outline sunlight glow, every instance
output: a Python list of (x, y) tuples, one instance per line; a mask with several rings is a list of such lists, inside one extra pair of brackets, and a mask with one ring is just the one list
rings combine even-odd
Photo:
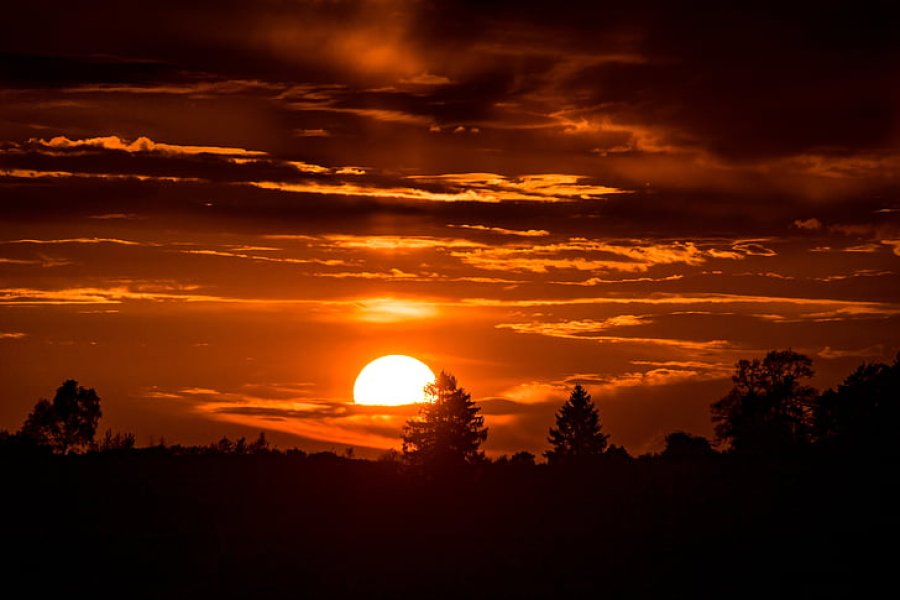
[(391, 406), (406, 405), (425, 401), (424, 387), (435, 380), (435, 376), (429, 367), (417, 359), (403, 355), (387, 355), (372, 361), (361, 370), (354, 385), (354, 400), (356, 404)]

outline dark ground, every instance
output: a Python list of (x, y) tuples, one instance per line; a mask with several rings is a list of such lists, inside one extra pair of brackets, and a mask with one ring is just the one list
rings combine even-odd
[(765, 463), (719, 458), (686, 462), (651, 460), (603, 464), (579, 471), (517, 465), (488, 465), (466, 473), (440, 477), (398, 472), (392, 464), (280, 455), (240, 456), (168, 456), (135, 451), (126, 454), (0, 459), (4, 589), (24, 585), (22, 597), (66, 596), (140, 598), (398, 598), (737, 597), (796, 598), (888, 596), (897, 594), (900, 480), (895, 462), (842, 461), (820, 457)]

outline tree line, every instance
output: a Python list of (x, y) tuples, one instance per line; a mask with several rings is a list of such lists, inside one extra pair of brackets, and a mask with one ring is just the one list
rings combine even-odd
[[(697, 458), (716, 454), (715, 446), (725, 453), (743, 456), (772, 457), (799, 452), (815, 447), (845, 452), (872, 452), (896, 454), (900, 449), (896, 428), (900, 423), (900, 352), (891, 365), (880, 363), (864, 363), (847, 376), (839, 386), (820, 394), (808, 384), (814, 373), (810, 357), (789, 349), (769, 351), (763, 358), (738, 361), (732, 374), (732, 389), (709, 407), (715, 434), (712, 444), (707, 438), (678, 430), (667, 435), (662, 456), (670, 458)], [(408, 422), (403, 433), (403, 455), (408, 463), (446, 465), (483, 462), (485, 458), (480, 448), (488, 433), (477, 406), (452, 375), (442, 372), (435, 382), (425, 389), (432, 401), (423, 405), (419, 417)], [(548, 432), (549, 449), (543, 453), (549, 464), (587, 463), (606, 457), (628, 457), (624, 448), (608, 444), (609, 435), (603, 432), (599, 412), (588, 391), (577, 383), (555, 416), (555, 424)], [(516, 453), (511, 461), (529, 461), (527, 453)]]
[[(677, 459), (708, 457), (720, 453), (742, 456), (773, 457), (818, 448), (845, 453), (868, 452), (895, 455), (900, 449), (896, 428), (900, 421), (900, 352), (892, 364), (865, 363), (854, 369), (837, 388), (820, 393), (807, 384), (814, 374), (811, 358), (789, 349), (769, 351), (764, 357), (736, 362), (730, 392), (711, 404), (710, 412), (715, 434), (713, 441), (680, 430), (666, 435), (662, 457)], [(399, 461), (414, 467), (448, 468), (488, 462), (481, 447), (489, 435), (480, 408), (452, 374), (443, 371), (424, 389), (429, 401), (421, 404), (418, 415), (407, 422), (402, 431), (402, 453), (391, 451), (382, 460)], [(53, 400), (40, 399), (17, 432), (0, 431), (0, 450), (19, 449), (58, 454), (129, 451), (135, 447), (134, 434), (106, 432), (98, 442), (95, 438), (102, 412), (97, 392), (68, 379), (57, 389)], [(585, 464), (602, 460), (631, 458), (623, 447), (608, 443), (609, 435), (603, 432), (600, 414), (587, 389), (577, 383), (555, 415), (555, 425), (548, 429), (549, 449), (543, 453), (549, 464)], [(156, 447), (174, 454), (246, 455), (277, 452), (262, 433), (255, 441), (222, 439), (206, 446), (166, 446), (162, 440)], [(534, 464), (536, 456), (524, 451), (494, 462)], [(307, 456), (304, 452), (293, 448), (286, 453)], [(318, 456), (338, 456), (328, 451)], [(352, 458), (352, 448), (343, 457)]]

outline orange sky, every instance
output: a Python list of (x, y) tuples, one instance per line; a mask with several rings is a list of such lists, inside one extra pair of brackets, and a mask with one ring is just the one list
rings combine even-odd
[(17, 428), (34, 402), (69, 377), (97, 389), (103, 399), (104, 427), (133, 431), (140, 441), (200, 442), (266, 429), (280, 445), (311, 449), (355, 447), (365, 455), (399, 445), (399, 429), (413, 410), (357, 407), (350, 402), (355, 374), (380, 354), (405, 353), (453, 373), (485, 410), (489, 453), (544, 450), (553, 413), (576, 381), (592, 391), (611, 441), (637, 453), (658, 449), (665, 434), (677, 428), (709, 435), (708, 405), (727, 391), (733, 362), (789, 346), (814, 358), (819, 387), (833, 385), (858, 362), (893, 358), (900, 332), (898, 142), (898, 43), (879, 12), (819, 7), (820, 19), (789, 13), (691, 11), (655, 6), (549, 10), (544, 2), (477, 7), (458, 2), (228, 2), (202, 9), (162, 2), (150, 13), (103, 2), (80, 8), (14, 7), (0, 28), (0, 373), (7, 385), (0, 427)]

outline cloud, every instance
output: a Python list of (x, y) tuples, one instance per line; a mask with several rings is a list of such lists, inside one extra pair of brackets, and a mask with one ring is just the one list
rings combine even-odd
[[(660, 363), (654, 363), (650, 361), (631, 361), (635, 364), (652, 366), (659, 365), (654, 368), (643, 371), (629, 371), (617, 373), (572, 373), (560, 379), (548, 381), (530, 381), (518, 384), (503, 391), (499, 396), (519, 404), (538, 405), (549, 403), (559, 404), (568, 396), (573, 386), (579, 384), (586, 387), (594, 397), (612, 394), (623, 388), (636, 388), (657, 387), (692, 382), (710, 381), (728, 378), (732, 368), (725, 365), (695, 361), (667, 361)], [(509, 410), (513, 411), (517, 410), (514, 404)]]
[(894, 271), (888, 271), (868, 269), (861, 269), (848, 274), (832, 275), (813, 278), (817, 281), (829, 282), (846, 280), (863, 277), (881, 277), (894, 275)]
[(323, 112), (329, 113), (348, 114), (388, 123), (393, 123), (423, 127), (429, 127), (434, 120), (430, 117), (397, 110), (378, 108), (365, 108), (341, 106), (335, 106), (329, 103), (321, 102), (293, 102), (286, 105), (291, 109), (300, 111)]
[(105, 288), (89, 287), (65, 288), (52, 290), (29, 288), (0, 288), (0, 305), (54, 305), (87, 304), (117, 304), (127, 301), (179, 302), (243, 302), (243, 300), (191, 293), (189, 290), (173, 292), (170, 286), (161, 286), (155, 290), (147, 288), (137, 289), (125, 285)]
[[(460, 238), (449, 238), (429, 236), (405, 235), (358, 235), (332, 234), (313, 238), (325, 241), (325, 245), (334, 247), (352, 249), (362, 249), (380, 251), (384, 250), (393, 251), (410, 251), (432, 249), (470, 248), (483, 246), (484, 244)], [(284, 239), (277, 236), (265, 236), (269, 239)]]
[(73, 262), (64, 258), (59, 258), (41, 255), (38, 259), (19, 259), (0, 257), (0, 264), (31, 266), (38, 266), (42, 268), (51, 268), (72, 265)]
[(416, 407), (363, 407), (332, 399), (315, 397), (312, 384), (303, 382), (273, 384), (265, 383), (245, 384), (236, 389), (220, 390), (198, 385), (177, 390), (157, 389), (144, 391), (142, 396), (186, 402), (192, 412), (213, 420), (234, 423), (257, 429), (282, 432), (308, 439), (365, 448), (388, 448), (397, 445), (402, 427), (406, 420), (415, 414)]
[(822, 229), (822, 222), (815, 218), (809, 218), (807, 219), (798, 219), (793, 222), (793, 227), (803, 230), (808, 230), (813, 231)]
[(501, 329), (508, 329), (520, 333), (535, 333), (557, 337), (577, 339), (588, 338), (591, 334), (614, 328), (644, 325), (653, 321), (650, 316), (629, 315), (625, 314), (616, 316), (600, 321), (589, 319), (585, 320), (565, 321), (551, 323), (543, 322), (498, 324), (494, 327)]
[(561, 285), (578, 286), (582, 286), (586, 287), (607, 284), (638, 283), (654, 283), (676, 281), (684, 279), (684, 275), (677, 274), (661, 277), (645, 277), (614, 279), (609, 279), (597, 277), (593, 277), (585, 280), (577, 281), (556, 281), (551, 283)]
[(15, 340), (22, 339), (28, 336), (28, 333), (18, 332), (0, 332), (0, 340), (13, 339)]
[(414, 76), (400, 79), (398, 83), (405, 84), (430, 86), (447, 85), (453, 83), (450, 79), (444, 76), (436, 75), (424, 72)]
[(114, 181), (126, 181), (184, 183), (203, 183), (204, 179), (187, 177), (147, 175), (135, 173), (103, 173), (68, 171), (59, 171), (28, 169), (0, 169), (0, 177), (6, 177), (24, 179), (92, 179)]
[(886, 302), (845, 300), (841, 299), (751, 295), (716, 293), (656, 293), (642, 296), (602, 296), (567, 298), (542, 298), (520, 299), (485, 298), (466, 298), (461, 300), (462, 305), (503, 308), (524, 308), (557, 306), (646, 305), (650, 306), (669, 305), (720, 305), (763, 304), (782, 305), (799, 308), (825, 307), (838, 311), (861, 314), (895, 314), (900, 308), (900, 304)]
[(284, 90), (284, 85), (256, 80), (225, 80), (172, 82), (167, 84), (146, 83), (138, 85), (127, 85), (106, 83), (102, 84), (81, 84), (72, 86), (65, 89), (66, 93), (85, 94), (142, 95), (186, 95), (200, 97), (208, 97), (212, 96), (280, 92)]
[[(237, 252), (224, 251), (205, 249), (188, 249), (178, 251), (184, 254), (230, 258), (234, 258), (260, 262), (279, 263), (309, 265), (315, 264), (329, 266), (346, 266), (346, 261), (335, 259), (322, 259), (312, 258), (306, 259), (286, 257), (278, 257), (258, 255), (253, 255)], [(267, 250), (278, 250), (276, 249), (264, 248)]]
[(562, 402), (568, 395), (569, 391), (569, 387), (566, 383), (558, 382), (551, 382), (531, 381), (518, 384), (513, 387), (506, 390), (501, 393), (502, 398), (511, 400), (516, 403), (525, 404), (536, 404), (545, 403), (549, 401), (557, 401)]
[(890, 239), (886, 240), (881, 240), (881, 244), (888, 245), (892, 250), (894, 255), (900, 256), (900, 239)]
[(132, 213), (102, 213), (104, 214), (90, 215), (89, 217), (90, 219), (101, 220), (129, 220), (140, 219), (139, 215)]
[(229, 156), (265, 156), (265, 152), (249, 150), (241, 148), (212, 146), (179, 145), (155, 142), (148, 137), (142, 136), (130, 142), (117, 136), (110, 136), (80, 139), (70, 139), (64, 136), (58, 136), (51, 139), (33, 138), (28, 141), (29, 145), (47, 149), (99, 149), (135, 153), (157, 153), (175, 155), (190, 155), (207, 154)]
[(591, 341), (600, 343), (623, 344), (652, 345), (691, 350), (719, 350), (731, 347), (730, 343), (725, 340), (694, 341), (681, 339), (613, 336), (601, 332), (617, 327), (641, 325), (650, 322), (650, 318), (631, 315), (621, 315), (603, 321), (583, 320), (550, 322), (534, 321), (527, 323), (501, 323), (494, 326), (498, 329), (505, 329), (522, 334), (533, 334), (556, 338)]
[(201, 303), (263, 308), (278, 306), (306, 306), (312, 318), (343, 321), (357, 321), (375, 323), (391, 323), (437, 317), (443, 308), (454, 304), (422, 299), (385, 296), (369, 296), (336, 299), (239, 297), (198, 293), (198, 286), (169, 284), (154, 282), (134, 282), (130, 284), (107, 287), (79, 287), (55, 289), (17, 288), (0, 288), (0, 305), (26, 306), (37, 305), (121, 304), (127, 302), (144, 302), (194, 304)]
[(504, 202), (572, 202), (580, 200), (597, 200), (608, 194), (621, 193), (625, 191), (603, 186), (576, 184), (583, 177), (571, 175), (531, 175), (509, 179), (496, 175), (481, 176), (474, 174), (461, 175), (408, 176), (398, 182), (406, 185), (381, 185), (335, 181), (310, 180), (297, 182), (266, 180), (250, 181), (245, 183), (262, 189), (293, 193), (348, 196), (440, 202), (465, 202), (494, 204)]
[(457, 225), (450, 224), (446, 227), (453, 228), (466, 229), (486, 232), (509, 236), (526, 237), (544, 237), (549, 235), (548, 231), (543, 229), (539, 230), (532, 229), (526, 230), (509, 229), (500, 227), (492, 227), (481, 225), (469, 225), (465, 224)]
[(454, 190), (463, 190), (494, 202), (503, 200), (512, 201), (530, 201), (553, 202), (602, 199), (605, 195), (622, 193), (626, 190), (601, 185), (582, 183), (589, 178), (583, 176), (566, 174), (538, 174), (510, 177), (489, 173), (457, 173), (453, 174), (410, 176), (409, 179), (417, 182), (435, 184)]
[(863, 348), (846, 350), (834, 349), (827, 345), (818, 352), (817, 356), (826, 360), (830, 360), (848, 358), (874, 358), (883, 357), (885, 354), (884, 346), (879, 344)]
[(130, 240), (111, 238), (84, 237), (82, 238), (44, 239), (24, 239), (6, 240), (0, 241), (0, 244), (24, 244), (47, 245), (86, 244), (109, 244), (127, 246), (157, 246), (161, 244), (150, 242), (142, 242)]
[(331, 137), (331, 134), (328, 130), (320, 128), (314, 129), (298, 129), (294, 130), (293, 134), (298, 137)]
[(360, 300), (355, 302), (360, 320), (377, 323), (390, 323), (415, 319), (434, 318), (439, 312), (439, 306), (435, 303), (418, 300), (385, 297)]
[(775, 252), (756, 243), (734, 243), (724, 248), (713, 245), (699, 245), (694, 242), (657, 242), (638, 240), (612, 242), (582, 238), (570, 238), (566, 241), (546, 244), (513, 245), (509, 244), (456, 252), (452, 254), (469, 265), (486, 270), (525, 271), (537, 273), (545, 273), (552, 269), (602, 272), (615, 271), (630, 273), (642, 273), (655, 266), (681, 263), (690, 266), (698, 266), (710, 260), (741, 260), (748, 256), (774, 256)]
[(621, 388), (650, 386), (652, 387), (670, 385), (692, 381), (703, 381), (727, 378), (730, 371), (715, 369), (674, 368), (666, 366), (644, 371), (627, 372), (614, 375), (587, 375), (583, 374), (570, 376), (568, 380), (574, 382), (590, 383), (595, 393), (608, 393)]

